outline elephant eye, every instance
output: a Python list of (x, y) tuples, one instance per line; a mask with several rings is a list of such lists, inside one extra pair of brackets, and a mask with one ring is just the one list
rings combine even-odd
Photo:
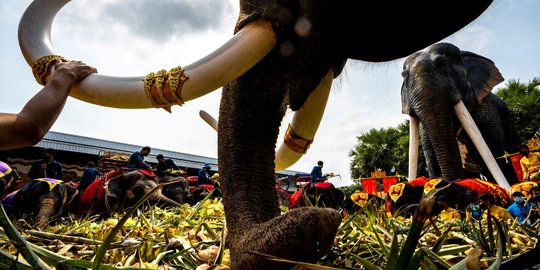
[(409, 73), (408, 69), (404, 69), (401, 73), (401, 75), (404, 79), (405, 78), (407, 77)]

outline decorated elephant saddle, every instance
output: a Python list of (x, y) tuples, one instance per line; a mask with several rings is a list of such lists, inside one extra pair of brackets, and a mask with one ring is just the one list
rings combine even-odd
[(7, 175), (12, 172), (12, 169), (5, 163), (0, 161), (0, 177), (3, 177)]

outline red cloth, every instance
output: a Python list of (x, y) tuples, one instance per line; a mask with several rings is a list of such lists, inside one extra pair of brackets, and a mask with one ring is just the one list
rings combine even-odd
[(387, 177), (382, 179), (383, 183), (383, 189), (386, 194), (392, 185), (397, 183), (397, 177)]
[(313, 185), (317, 188), (322, 189), (326, 189), (332, 186), (333, 185), (329, 182), (317, 182)]
[(425, 186), (425, 185), (430, 179), (427, 178), (423, 176), (420, 177), (409, 181), (408, 182), (408, 183), (414, 186)]
[(139, 173), (140, 172), (150, 177), (156, 177), (156, 175), (152, 172), (154, 171), (143, 169), (139, 169)]
[(497, 197), (500, 197), (503, 202), (504, 203), (508, 204), (512, 202), (512, 200), (505, 189), (493, 183), (477, 179), (464, 179), (456, 182), (455, 183), (469, 188), (477, 192), (479, 196), (484, 193), (488, 192)]
[(362, 186), (364, 191), (368, 193), (373, 195), (377, 195), (377, 188), (376, 179), (372, 178), (368, 179), (361, 180)]
[(99, 177), (87, 187), (81, 195), (79, 202), (79, 207), (77, 207), (77, 215), (83, 215), (88, 214), (92, 209), (92, 212), (97, 213), (103, 212), (105, 209), (104, 200), (105, 202), (105, 191), (104, 187), (107, 181), (106, 177)]
[(292, 194), (290, 198), (290, 202), (289, 207), (292, 208), (299, 207), (299, 201), (302, 200), (303, 192), (303, 190), (299, 188), (300, 189), (297, 189), (295, 193)]
[(523, 156), (521, 154), (518, 154), (510, 156), (510, 159), (519, 181), (523, 181), (523, 174), (522, 169), (520, 163), (520, 161)]

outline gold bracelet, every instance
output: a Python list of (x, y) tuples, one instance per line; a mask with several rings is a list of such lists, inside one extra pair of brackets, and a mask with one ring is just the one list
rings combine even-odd
[(284, 137), (284, 143), (293, 151), (300, 154), (305, 154), (309, 148), (313, 141), (314, 140), (307, 140), (297, 135), (292, 128), (290, 124), (289, 125)]
[[(145, 92), (155, 107), (165, 108), (172, 104), (183, 105), (184, 103), (180, 96), (183, 83), (189, 78), (183, 74), (184, 70), (180, 67), (175, 67), (168, 72), (161, 70), (156, 73), (151, 72), (144, 78), (144, 86)], [(165, 87), (165, 82), (169, 82), (169, 87)]]
[(46, 81), (45, 83), (46, 75), (50, 72), (51, 64), (56, 61), (60, 59), (63, 63), (69, 61), (63, 57), (59, 55), (48, 55), (40, 58), (35, 61), (32, 66), (32, 72), (37, 82), (41, 85), (45, 85)]

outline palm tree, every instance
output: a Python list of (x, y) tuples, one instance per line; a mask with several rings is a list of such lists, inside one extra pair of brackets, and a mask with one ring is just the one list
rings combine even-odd
[(505, 87), (499, 89), (495, 94), (501, 98), (507, 105), (511, 112), (514, 124), (521, 138), (525, 141), (531, 138), (539, 131), (540, 125), (540, 78), (533, 78), (528, 84), (520, 83), (519, 80), (510, 80)]

